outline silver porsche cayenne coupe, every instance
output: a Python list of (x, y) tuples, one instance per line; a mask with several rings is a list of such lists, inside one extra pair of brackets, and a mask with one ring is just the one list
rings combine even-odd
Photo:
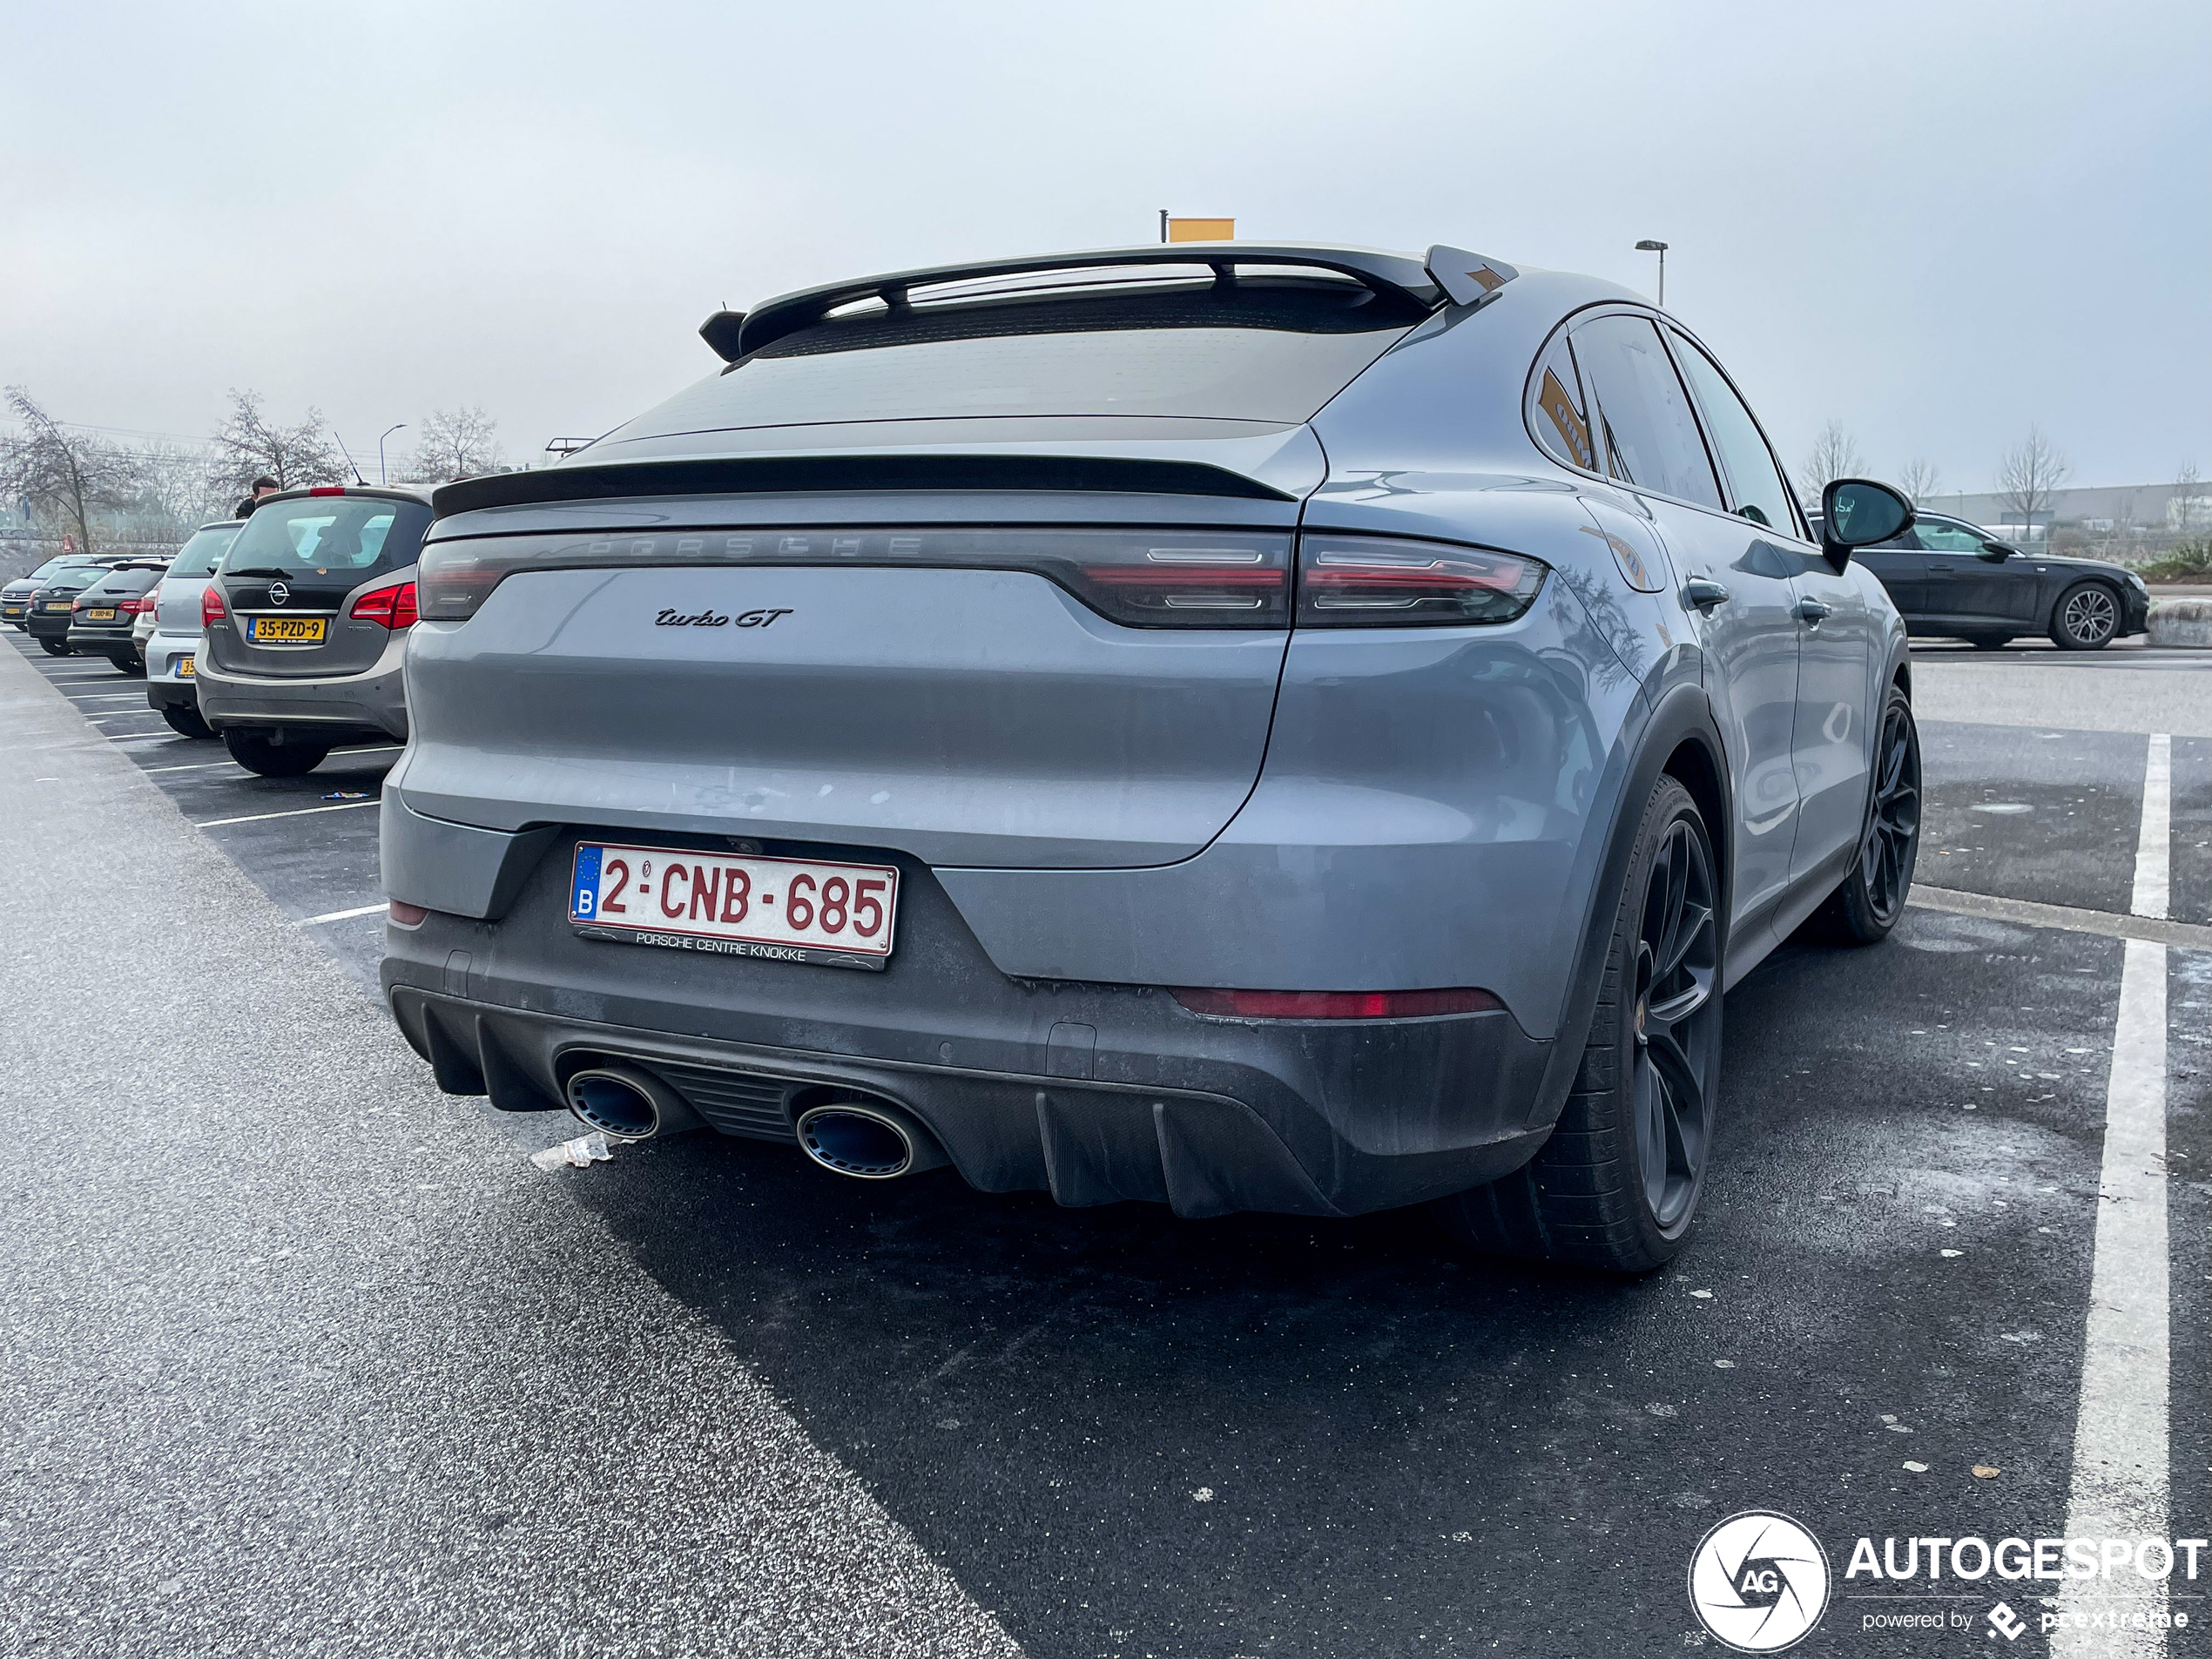
[(1851, 550), (1898, 535), (1912, 509), (1880, 483), (1831, 484), (1817, 537), (1730, 377), (1688, 331), (1622, 288), (1437, 246), (1423, 257), (1325, 246), (1224, 243), (1121, 249), (902, 272), (786, 294), (701, 328), (726, 366), (554, 469), (467, 481), (437, 491), (404, 672), (412, 732), (381, 806), (389, 1005), (442, 1088), (517, 1111), (565, 1109), (613, 1136), (696, 1127), (780, 1142), (842, 1175), (878, 1180), (947, 1165), (985, 1191), (1045, 1189), (1070, 1206), (1148, 1199), (1193, 1217), (1249, 1209), (1332, 1217), (1423, 1202), (1475, 1245), (1626, 1272), (1652, 1269), (1683, 1247), (1718, 1144), (1722, 993), (1801, 925), (1871, 944), (1898, 919), (1918, 847), (1919, 764), (1903, 626)]

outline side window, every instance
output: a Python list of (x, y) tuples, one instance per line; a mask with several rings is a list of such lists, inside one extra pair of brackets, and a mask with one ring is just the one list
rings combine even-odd
[(1937, 520), (1919, 520), (1916, 525), (1921, 546), (1930, 550), (1976, 554), (1980, 553), (1985, 546), (1984, 538), (1960, 526)]
[(1677, 355), (1706, 417), (1708, 428), (1732, 489), (1734, 509), (1744, 518), (1793, 536), (1798, 533), (1790, 491), (1752, 415), (1711, 359), (1679, 333), (1672, 333)]
[(1541, 445), (1558, 459), (1585, 470), (1597, 470), (1584, 400), (1565, 329), (1556, 333), (1535, 364), (1528, 388), (1527, 421)]
[(1687, 397), (1653, 325), (1640, 316), (1615, 315), (1600, 318), (1574, 331), (1575, 356), (1586, 374), (1596, 411), (1596, 439), (1605, 470), (1622, 481), (1716, 509), (1721, 496)]

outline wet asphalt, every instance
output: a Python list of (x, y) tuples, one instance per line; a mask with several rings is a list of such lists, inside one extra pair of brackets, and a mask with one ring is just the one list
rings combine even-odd
[[(1751, 1507), (1797, 1516), (1842, 1560), (1857, 1534), (2053, 1535), (2064, 1532), (2121, 942), (1914, 909), (1885, 947), (1846, 952), (1793, 941), (1728, 999), (1723, 1136), (1697, 1244), (1667, 1273), (1626, 1284), (1480, 1258), (1447, 1242), (1417, 1211), (1333, 1223), (1253, 1215), (1185, 1223), (1151, 1205), (1062, 1211), (1044, 1195), (982, 1196), (947, 1170), (880, 1186), (838, 1180), (778, 1147), (698, 1136), (624, 1148), (612, 1162), (543, 1175), (522, 1161), (575, 1126), (458, 1102), (579, 1229), (607, 1240), (610, 1294), (649, 1290), (682, 1310), (681, 1338), (736, 1359), (959, 1588), (1034, 1656), (1714, 1652), (1683, 1590), (1691, 1549), (1716, 1521)], [(1928, 719), (1922, 880), (1947, 887), (2109, 912), (2128, 910), (2145, 770), (2140, 734), (2020, 723), (2011, 689), (2004, 724)], [(340, 753), (304, 779), (256, 779), (130, 702), (140, 685), (80, 659), (50, 659), (5, 637), (370, 999), (382, 929), (378, 916), (308, 921), (379, 901), (373, 800), (393, 751)], [(2169, 952), (2173, 1529), (2212, 1532), (2212, 951)], [(2212, 924), (2212, 736), (2173, 740), (2172, 915)], [(762, 1650), (706, 1610), (691, 1626), (624, 1632), (599, 1621), (572, 1650), (552, 1622), (503, 1651), (698, 1654)], [(1989, 1632), (1861, 1635), (1862, 1584), (1844, 1584), (1806, 1654), (1992, 1652)], [(2027, 708), (2047, 717), (2112, 674), (2155, 675), (2194, 709), (2212, 677), (2140, 652), (2051, 666), (2077, 689)], [(643, 1406), (715, 1457), (733, 1453), (718, 1403), (670, 1392)], [(1946, 708), (1974, 707), (1975, 674), (2014, 665), (1935, 651), (1915, 663)], [(466, 1628), (332, 1638), (322, 1651), (470, 1651)], [(496, 1350), (503, 1334), (483, 1308), (423, 1307), (442, 1343)], [(520, 1378), (485, 1409), (524, 1413), (579, 1379)], [(64, 1620), (12, 1624), (30, 1653), (90, 1652)], [(684, 1550), (685, 1604), (714, 1606), (714, 1559)], [(541, 1519), (537, 1548), (590, 1549), (588, 1523)], [(2212, 1601), (2195, 1621), (2168, 1651), (2212, 1653)], [(189, 981), (219, 997), (222, 964), (198, 962)], [(354, 1204), (336, 1223), (374, 1229), (376, 1208)], [(158, 1209), (187, 1200), (152, 1186), (137, 1201)]]

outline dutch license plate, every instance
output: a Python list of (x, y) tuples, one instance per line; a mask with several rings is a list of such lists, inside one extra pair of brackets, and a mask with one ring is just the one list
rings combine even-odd
[(192, 678), (195, 674), (195, 658), (189, 657), (176, 658), (175, 671), (178, 678)]
[(114, 620), (118, 612), (112, 608), (96, 608), (88, 610), (86, 614), (89, 620), (98, 622), (106, 622)]
[(881, 969), (892, 951), (899, 872), (889, 867), (613, 844), (580, 843), (575, 850), (569, 920), (589, 936), (624, 942), (813, 964)]
[(278, 617), (260, 616), (249, 618), (249, 638), (255, 643), (320, 643), (325, 639), (326, 619), (320, 617)]

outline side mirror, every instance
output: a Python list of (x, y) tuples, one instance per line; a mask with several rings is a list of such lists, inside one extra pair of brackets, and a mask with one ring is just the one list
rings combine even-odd
[(1886, 485), (1863, 479), (1838, 479), (1826, 485), (1822, 498), (1822, 533), (1824, 550), (1838, 571), (1847, 563), (1852, 550), (1888, 541), (1909, 530), (1915, 520), (1914, 509), (1902, 495)]
[(1993, 562), (2001, 562), (2009, 557), (2018, 555), (2020, 550), (2012, 544), (1992, 540), (1985, 543), (1979, 556)]

